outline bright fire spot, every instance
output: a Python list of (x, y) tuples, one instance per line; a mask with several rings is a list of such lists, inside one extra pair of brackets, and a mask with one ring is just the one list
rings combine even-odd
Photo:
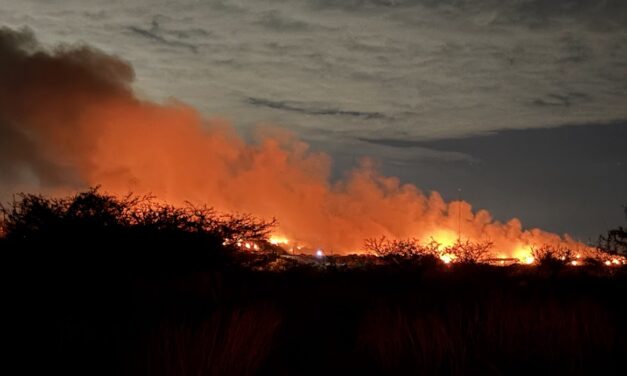
[(614, 259), (613, 258), (612, 263), (616, 265), (620, 264), (620, 263), (618, 259)]
[(570, 263), (574, 266), (578, 266), (579, 264), (579, 262), (575, 260), (574, 260)]
[(605, 265), (606, 265), (610, 266), (612, 263), (612, 261), (611, 263), (608, 259), (606, 262), (605, 260)]
[(521, 262), (527, 264), (532, 264), (535, 260), (533, 256), (532, 255), (532, 251), (530, 247), (528, 246), (524, 246), (517, 248), (514, 252), (514, 257), (518, 259)]
[(457, 235), (453, 232), (448, 230), (438, 230), (429, 237), (432, 240), (440, 244), (442, 248), (450, 247), (456, 244), (458, 239)]
[(581, 257), (581, 254), (577, 254), (576, 257), (578, 259), (582, 258)]
[(323, 251), (319, 249), (319, 250), (316, 251), (316, 256), (320, 258), (324, 256), (324, 255)]
[(286, 245), (289, 244), (289, 239), (286, 238), (286, 237), (274, 235), (269, 238), (269, 242), (274, 245), (278, 245), (282, 244)]
[(251, 243), (247, 242), (246, 241), (245, 246), (248, 250), (249, 249), (251, 248)]
[(440, 258), (445, 264), (449, 264), (455, 257), (454, 255), (448, 254), (442, 254), (441, 256), (440, 254)]

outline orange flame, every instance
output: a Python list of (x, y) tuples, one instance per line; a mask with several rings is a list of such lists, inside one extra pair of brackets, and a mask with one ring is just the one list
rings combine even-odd
[[(175, 204), (187, 201), (197, 204), (208, 204), (221, 211), (246, 212), (262, 218), (276, 217), (280, 223), (272, 242), (293, 245), (293, 240), (312, 249), (322, 248), (330, 253), (346, 253), (362, 247), (364, 239), (373, 237), (433, 239), (446, 247), (459, 238), (476, 242), (491, 241), (499, 254), (532, 263), (530, 247), (546, 244), (574, 249), (585, 255), (590, 249), (567, 236), (563, 237), (536, 229), (524, 230), (519, 220), (513, 219), (505, 223), (494, 221), (486, 210), (473, 211), (470, 204), (460, 201), (446, 203), (437, 192), (424, 193), (414, 185), (401, 183), (399, 179), (380, 174), (369, 159), (364, 160), (338, 182), (330, 182), (330, 156), (309, 150), (308, 145), (286, 131), (269, 128), (259, 130), (253, 143), (244, 142), (227, 121), (218, 119), (206, 120), (195, 110), (180, 103), (158, 104), (138, 99), (131, 88), (133, 74), (131, 66), (116, 58), (88, 48), (33, 52), (33, 43), (21, 46), (23, 38), (15, 38), (16, 45), (3, 45), (4, 72), (19, 71), (19, 75), (0, 88), (0, 111), (9, 124), (18, 124), (21, 129), (7, 133), (29, 135), (29, 148), (38, 152), (32, 163), (43, 161), (63, 172), (70, 183), (59, 189), (98, 184), (111, 193), (149, 193)], [(443, 261), (453, 261), (452, 255), (442, 255)], [(41, 79), (41, 72), (46, 72), (46, 79)], [(40, 174), (38, 178), (45, 179), (48, 175)]]
[[(389, 238), (409, 238), (432, 239), (446, 247), (453, 245), (458, 238), (456, 227), (461, 217), (462, 238), (474, 241), (489, 240), (505, 255), (529, 262), (531, 245), (553, 244), (584, 249), (583, 245), (572, 240), (538, 230), (524, 230), (517, 218), (505, 223), (494, 221), (484, 209), (474, 214), (467, 202), (445, 203), (437, 192), (426, 195), (413, 185), (401, 184), (398, 179), (379, 174), (370, 162), (366, 161), (352, 171), (346, 179), (334, 184), (329, 182), (329, 157), (323, 154), (310, 152), (307, 145), (287, 133), (275, 130), (262, 136), (257, 144), (250, 145), (241, 140), (225, 121), (204, 122), (192, 109), (179, 105), (167, 106), (116, 100), (87, 107), (79, 124), (73, 129), (76, 155), (63, 152), (60, 145), (51, 144), (46, 146), (73, 163), (87, 184), (102, 184), (104, 189), (121, 194), (129, 192), (154, 194), (171, 202), (180, 203), (186, 200), (196, 203), (214, 205), (219, 210), (251, 213), (262, 218), (276, 217), (279, 221), (278, 235), (270, 240), (277, 244), (287, 244), (289, 236), (310, 247), (321, 247), (341, 253), (361, 248), (364, 238), (383, 235)], [(95, 146), (83, 149), (82, 144)]]

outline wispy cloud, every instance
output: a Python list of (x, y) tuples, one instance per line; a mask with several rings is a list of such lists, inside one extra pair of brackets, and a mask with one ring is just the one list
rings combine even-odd
[(259, 121), (290, 125), (296, 132), (315, 129), (341, 129), (344, 135), (358, 137), (365, 131), (381, 138), (426, 139), (456, 137), (505, 129), (525, 129), (575, 123), (602, 123), (627, 117), (627, 77), (624, 73), (627, 62), (627, 2), (606, 0), (503, 1), (487, 0), (353, 0), (239, 1), (175, 2), (76, 2), (62, 11), (49, 2), (38, 0), (6, 0), (0, 13), (0, 22), (16, 27), (28, 23), (47, 43), (84, 41), (129, 59), (137, 71), (137, 88), (153, 100), (174, 96), (196, 106), (207, 114), (230, 116), (243, 127)]
[(249, 97), (246, 101), (251, 104), (257, 106), (266, 107), (274, 109), (289, 111), (301, 113), (307, 115), (345, 116), (356, 117), (367, 119), (379, 119), (386, 118), (386, 116), (379, 112), (355, 111), (338, 109), (336, 108), (318, 107), (314, 105), (301, 103), (292, 101), (275, 101), (262, 98)]
[(172, 47), (182, 47), (188, 49), (196, 54), (198, 51), (198, 46), (193, 44), (174, 39), (169, 39), (163, 36), (163, 33), (159, 24), (157, 20), (153, 20), (150, 29), (145, 29), (140, 27), (134, 26), (130, 26), (128, 29), (132, 32), (140, 36), (161, 44)]

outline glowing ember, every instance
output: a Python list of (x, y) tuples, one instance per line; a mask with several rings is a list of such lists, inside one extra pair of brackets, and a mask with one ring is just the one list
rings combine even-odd
[(440, 245), (440, 249), (449, 247), (454, 246), (458, 239), (458, 235), (451, 231), (445, 230), (439, 230), (428, 237)]
[(515, 251), (513, 253), (514, 258), (518, 259), (520, 261), (519, 262), (527, 264), (532, 264), (535, 260), (533, 256), (532, 255), (532, 249), (530, 246), (526, 245), (525, 246), (521, 246), (517, 247)]
[(318, 258), (322, 258), (324, 255), (323, 251), (319, 249), (316, 251), (316, 255)]
[(446, 264), (448, 264), (455, 259), (455, 256), (450, 254), (442, 254), (441, 256), (440, 254), (440, 259)]
[(269, 243), (271, 243), (273, 245), (285, 245), (289, 244), (289, 239), (283, 236), (274, 235), (269, 238)]

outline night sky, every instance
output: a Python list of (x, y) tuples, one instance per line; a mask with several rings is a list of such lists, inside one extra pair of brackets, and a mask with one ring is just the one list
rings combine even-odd
[[(51, 1), (3, 0), (0, 9), (0, 25), (13, 29), (29, 28), (43, 45), (86, 44), (127, 61), (135, 71), (134, 91), (143, 98), (160, 102), (173, 99), (195, 106), (204, 116), (226, 118), (247, 138), (258, 124), (273, 124), (293, 131), (313, 149), (327, 153), (333, 158), (333, 178), (339, 178), (363, 156), (373, 157), (382, 172), (418, 186), (425, 191), (437, 190), (448, 200), (462, 198), (477, 208), (489, 209), (497, 220), (519, 217), (526, 226), (572, 234), (585, 242), (626, 221), (627, 181), (627, 2), (620, 0), (391, 0), (117, 1)], [(0, 151), (1, 197), (8, 198), (14, 186), (25, 187), (14, 175), (1, 173), (12, 160)]]

